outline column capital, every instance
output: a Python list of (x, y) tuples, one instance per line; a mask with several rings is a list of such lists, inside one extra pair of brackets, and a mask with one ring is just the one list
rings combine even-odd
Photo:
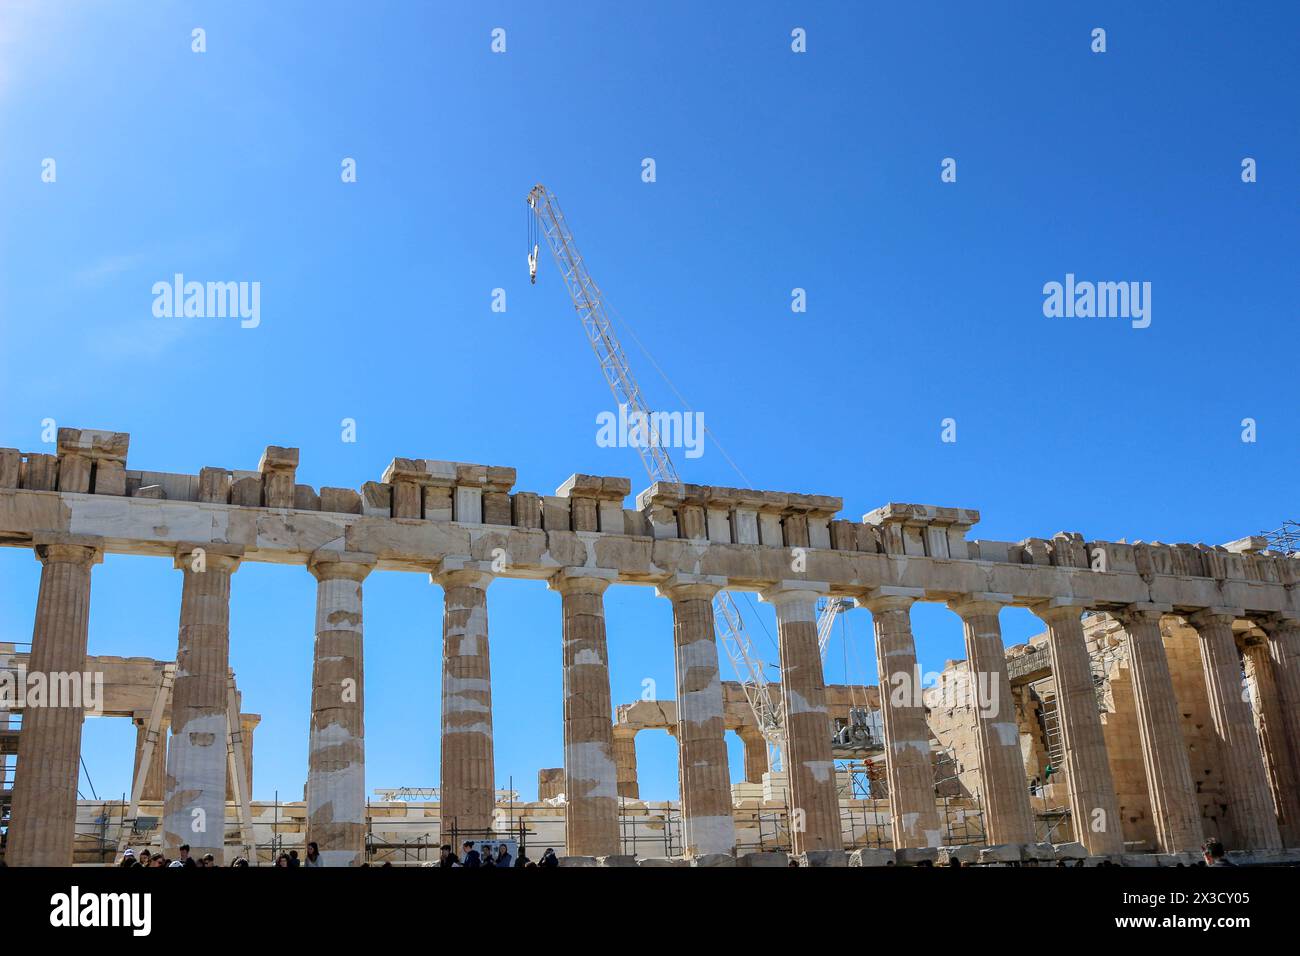
[(38, 533), (33, 535), (32, 543), (35, 556), (43, 564), (53, 563), (93, 564), (103, 563), (103, 537), (87, 535), (78, 535), (63, 533)]
[(203, 556), (204, 567), (215, 570), (234, 572), (240, 564), (245, 552), (242, 546), (208, 542), (181, 542), (176, 545), (174, 552), (174, 568), (183, 571), (197, 571), (194, 566), (200, 551)]
[(617, 571), (613, 569), (573, 567), (564, 567), (548, 579), (548, 587), (565, 595), (572, 593), (582, 593), (603, 594), (610, 584), (617, 580)]
[(363, 581), (374, 568), (377, 562), (376, 555), (360, 552), (336, 551), (321, 549), (312, 553), (308, 561), (308, 568), (318, 581), (341, 579), (349, 579), (359, 582)]
[(864, 596), (857, 599), (858, 604), (874, 613), (884, 611), (909, 610), (914, 602), (925, 597), (925, 589), (886, 586), (868, 590)]
[(782, 580), (759, 592), (760, 601), (778, 606), (797, 600), (807, 600), (814, 601), (818, 598), (829, 594), (829, 584), (825, 582), (819, 582), (795, 580)]
[(1047, 601), (1036, 603), (1030, 606), (1030, 611), (1049, 625), (1054, 621), (1064, 620), (1073, 615), (1076, 619), (1081, 617), (1082, 613), (1091, 607), (1091, 603), (1074, 598), (1053, 598)]
[(1012, 594), (991, 592), (973, 592), (969, 594), (961, 595), (947, 602), (949, 609), (964, 619), (970, 616), (989, 614), (996, 616), (1002, 608), (1011, 604), (1013, 600)]
[(468, 586), (486, 590), (495, 578), (491, 562), (476, 560), (469, 556), (449, 555), (441, 559), (436, 569), (430, 572), (430, 583), (437, 584), (443, 587)]
[(1147, 603), (1132, 603), (1124, 607), (1106, 612), (1125, 625), (1140, 621), (1147, 621), (1158, 625), (1163, 616), (1172, 612), (1172, 606), (1167, 604)]
[(1239, 608), (1219, 607), (1210, 607), (1183, 614), (1184, 619), (1195, 628), (1199, 629), (1204, 626), (1226, 625), (1230, 627), (1235, 620), (1245, 616), (1244, 610)]
[(657, 595), (671, 600), (692, 599), (712, 600), (718, 592), (726, 587), (728, 580), (725, 576), (676, 573), (655, 588)]
[(634, 725), (616, 722), (612, 726), (612, 732), (615, 737), (630, 738), (634, 738), (639, 731), (644, 728)]
[(1246, 615), (1253, 625), (1261, 629), (1271, 636), (1276, 633), (1289, 630), (1300, 629), (1300, 613), (1290, 612), (1271, 612), (1269, 613), (1252, 614)]
[(1252, 628), (1251, 630), (1240, 634), (1240, 648), (1244, 652), (1252, 648), (1267, 648), (1268, 644), (1267, 634), (1259, 628)]

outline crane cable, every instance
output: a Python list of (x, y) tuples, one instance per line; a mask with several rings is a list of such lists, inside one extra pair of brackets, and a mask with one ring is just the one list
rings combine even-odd
[[(605, 302), (605, 308), (612, 318), (631, 338), (641, 353), (659, 375), (687, 412), (694, 413), (695, 410), (639, 338), (631, 326), (611, 304)], [(753, 489), (752, 483), (731, 457), (713, 431), (705, 424), (705, 432), (713, 442), (725, 459), (742, 481), (745, 488)], [(748, 592), (739, 592), (744, 599), (754, 617), (759, 623), (768, 641), (779, 656), (779, 645), (773, 637), (765, 622), (759, 614)]]
[[(637, 335), (633, 328), (609, 302), (602, 302), (605, 311), (631, 338), (639, 350), (682, 405), (685, 411), (694, 414), (694, 409)], [(527, 218), (528, 255), (531, 281), (535, 283), (538, 263), (537, 250), (540, 240), (537, 214), (533, 205), (529, 204), (526, 210)], [(753, 489), (752, 483), (726, 450), (711, 428), (704, 424), (704, 430), (727, 462), (740, 478), (745, 488)], [(754, 605), (748, 592), (740, 592), (754, 617), (759, 622), (769, 643), (779, 655), (779, 646)]]
[[(687, 400), (637, 336), (634, 330), (611, 305), (606, 304), (606, 310), (630, 336), (641, 352), (654, 368), (687, 412), (695, 413), (691, 403)], [(752, 483), (731, 457), (713, 431), (706, 424), (703, 429), (716, 446), (727, 462), (741, 479), (745, 488), (753, 489)]]

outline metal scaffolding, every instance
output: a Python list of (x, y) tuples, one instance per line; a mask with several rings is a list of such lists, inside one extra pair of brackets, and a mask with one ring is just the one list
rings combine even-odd
[(1300, 522), (1285, 519), (1280, 527), (1268, 532), (1261, 532), (1261, 536), (1268, 540), (1268, 550), (1285, 555), (1290, 555), (1300, 552)]

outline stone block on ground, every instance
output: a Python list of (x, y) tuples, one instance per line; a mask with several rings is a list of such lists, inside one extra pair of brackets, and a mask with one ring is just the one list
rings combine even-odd
[(896, 864), (895, 853), (892, 849), (884, 848), (862, 848), (853, 851), (850, 855), (848, 866), (880, 867)]
[(939, 849), (934, 847), (914, 847), (912, 848), (903, 848), (895, 850), (895, 858), (898, 865), (913, 866), (927, 864), (932, 865), (937, 861)]
[(951, 866), (955, 861), (963, 865), (970, 865), (978, 862), (981, 848), (976, 845), (958, 845), (938, 848), (935, 864), (939, 866)]
[(1051, 843), (1031, 843), (1022, 845), (1022, 859), (1029, 861), (1051, 862), (1057, 859), (1055, 848)]
[(786, 852), (779, 850), (773, 851), (758, 851), (746, 854), (737, 858), (736, 865), (743, 867), (789, 867), (789, 857)]
[(848, 867), (848, 854), (842, 850), (822, 850), (820, 851), (808, 851), (795, 858), (799, 860), (801, 866), (816, 867)]
[(981, 848), (979, 860), (980, 864), (1020, 862), (1022, 858), (1022, 850), (1020, 844), (997, 844)]
[(1055, 859), (1060, 860), (1069, 860), (1084, 859), (1088, 857), (1088, 851), (1081, 843), (1075, 842), (1054, 844)]

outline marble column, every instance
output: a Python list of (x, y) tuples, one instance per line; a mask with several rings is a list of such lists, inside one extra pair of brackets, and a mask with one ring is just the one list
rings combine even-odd
[[(239, 712), (240, 742), (243, 754), (243, 768), (249, 799), (252, 800), (253, 772), (253, 733), (261, 719), (261, 715)], [(226, 791), (228, 803), (236, 803), (236, 782), (234, 765), (228, 761)], [(236, 692), (237, 706), (242, 706), (242, 693)]]
[(1142, 753), (1158, 848), (1166, 854), (1195, 850), (1204, 842), (1200, 807), (1190, 768), (1187, 746), (1181, 729), (1179, 708), (1160, 629), (1161, 615), (1172, 610), (1168, 605), (1136, 604), (1114, 614), (1125, 628)]
[(638, 728), (615, 724), (613, 728), (613, 743), (617, 776), (618, 793), (620, 798), (639, 799), (639, 785), (635, 739)]
[(376, 563), (373, 555), (320, 550), (313, 555), (308, 566), (318, 583), (317, 591), (306, 802), (307, 825), (306, 842), (316, 842), (324, 866), (358, 866), (365, 860), (365, 750), (363, 641), (363, 582)]
[(1250, 706), (1244, 698), (1242, 683), (1242, 662), (1231, 625), (1243, 612), (1226, 608), (1211, 608), (1195, 613), (1185, 618), (1197, 631), (1215, 734), (1219, 741), (1224, 789), (1228, 799), (1225, 817), (1241, 849), (1256, 850), (1278, 849), (1282, 846), (1277, 818)]
[(898, 849), (937, 846), (942, 843), (943, 832), (938, 819), (929, 732), (922, 695), (921, 679), (910, 622), (910, 607), (922, 593), (913, 589), (881, 588), (872, 592), (861, 603), (871, 611), (875, 633), (887, 778), (888, 782), (894, 847)]
[(431, 578), (444, 588), (440, 802), (440, 824), (444, 842), (451, 842), (453, 831), (459, 832), (459, 840), (481, 838), (491, 832), (495, 800), (492, 710), (487, 605), (487, 590), (493, 579), (488, 563), (449, 558)]
[(658, 590), (673, 603), (680, 791), (685, 855), (733, 854), (736, 842), (723, 714), (723, 699), (712, 603), (724, 580), (677, 574)]
[(249, 799), (252, 800), (253, 784), (254, 731), (261, 719), (260, 714), (240, 713), (242, 739), (244, 750), (244, 758), (246, 779)]
[(744, 770), (746, 783), (762, 783), (764, 774), (769, 770), (768, 744), (765, 735), (755, 726), (747, 725), (738, 730), (744, 749)]
[(616, 575), (611, 571), (595, 574), (578, 569), (564, 569), (550, 580), (550, 585), (562, 595), (563, 633), (562, 640), (566, 823), (566, 848), (568, 856), (616, 856), (620, 849), (618, 779), (614, 758), (611, 696), (603, 594)]
[[(140, 798), (141, 802), (160, 802), (164, 799), (165, 789), (168, 720), (164, 719), (160, 722), (157, 738)], [(133, 777), (133, 783), (138, 776), (141, 762), (146, 744), (149, 720), (147, 716), (142, 718), (133, 718), (137, 736)]]
[(1300, 618), (1277, 615), (1255, 617), (1254, 622), (1266, 635), (1265, 643), (1247, 648), (1252, 671), (1260, 678), (1254, 682), (1257, 692), (1261, 742), (1269, 772), (1279, 818), (1280, 835), (1287, 847), (1300, 846)]
[(990, 844), (1020, 844), (1035, 842), (1035, 824), (1029, 801), (1028, 784), (1020, 743), (1019, 727), (1008, 675), (999, 618), (1000, 608), (1011, 601), (1009, 595), (973, 594), (949, 603), (950, 608), (962, 618), (975, 718), (975, 742), (983, 790), (982, 797), (987, 838)]
[[(49, 699), (44, 706), (26, 706), (18, 746), (6, 856), (9, 866), (72, 866), (73, 859), (80, 752), (84, 704), (82, 700)], [(103, 558), (98, 539), (53, 534), (35, 541), (35, 553), (42, 566), (29, 663), (28, 675), (70, 674), (85, 674), (91, 570)]]
[(181, 845), (188, 844), (195, 859), (211, 853), (220, 866), (224, 858), (225, 804), (228, 760), (229, 612), (231, 577), (241, 561), (242, 549), (208, 544), (178, 547), (175, 566), (183, 575), (176, 676), (172, 698), (172, 729), (167, 760), (167, 783), (163, 825), (165, 850), (173, 856)]
[(786, 743), (783, 763), (789, 786), (793, 852), (798, 854), (843, 851), (843, 840), (832, 753), (831, 726), (827, 708), (824, 678), (817, 635), (816, 600), (825, 592), (825, 587), (800, 581), (784, 582), (762, 594), (762, 600), (773, 605), (777, 616)]
[(1124, 847), (1121, 818), (1106, 747), (1089, 655), (1080, 617), (1082, 606), (1067, 601), (1052, 602), (1033, 607), (1034, 613), (1046, 624), (1064, 756), (1066, 781), (1075, 838), (1093, 855), (1122, 854)]

